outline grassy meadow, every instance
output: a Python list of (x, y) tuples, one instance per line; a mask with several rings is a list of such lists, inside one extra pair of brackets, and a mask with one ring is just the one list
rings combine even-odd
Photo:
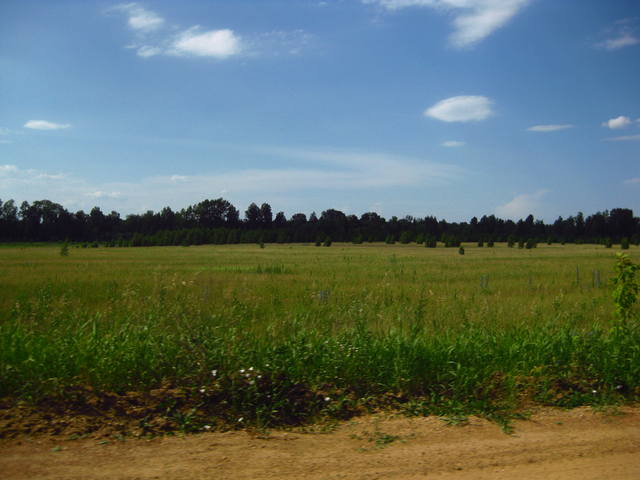
[[(256, 245), (130, 248), (70, 248), (68, 256), (60, 256), (60, 246), (0, 246), (0, 397), (37, 401), (79, 385), (107, 392), (150, 391), (164, 384), (188, 389), (209, 414), (264, 424), (285, 423), (389, 404), (415, 414), (431, 413), (512, 411), (532, 403), (560, 405), (608, 404), (637, 399), (640, 393), (640, 329), (636, 320), (616, 329), (611, 286), (616, 250), (597, 245), (540, 245), (531, 251), (498, 244), (492, 249), (466, 245), (464, 256), (453, 248), (428, 249), (418, 245), (336, 244), (330, 247), (269, 244), (263, 249)], [(627, 254), (638, 264), (640, 249), (633, 245)], [(202, 416), (200, 424), (213, 422)]]

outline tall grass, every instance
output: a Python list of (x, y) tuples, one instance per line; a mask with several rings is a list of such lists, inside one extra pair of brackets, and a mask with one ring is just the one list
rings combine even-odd
[[(238, 414), (256, 417), (263, 402), (286, 401), (287, 390), (276, 385), (304, 385), (311, 390), (362, 402), (392, 394), (403, 405), (419, 399), (426, 410), (459, 406), (482, 410), (498, 404), (513, 407), (529, 401), (570, 406), (639, 397), (640, 389), (640, 327), (632, 321), (622, 334), (612, 326), (613, 306), (607, 282), (613, 267), (613, 254), (594, 246), (540, 247), (532, 251), (505, 248), (482, 249), (467, 245), (465, 257), (452, 250), (399, 246), (343, 246), (326, 249), (270, 245), (263, 250), (253, 246), (72, 250), (63, 258), (55, 248), (3, 249), (1, 262), (0, 337), (0, 396), (38, 399), (76, 385), (117, 392), (150, 390), (164, 383), (193, 387), (211, 384), (213, 377), (232, 392)], [(270, 379), (269, 388), (259, 393), (255, 383), (238, 383), (238, 372), (250, 370)], [(603, 287), (578, 282), (574, 273), (578, 264), (583, 271), (602, 271)], [(484, 275), (492, 282), (479, 284)]]

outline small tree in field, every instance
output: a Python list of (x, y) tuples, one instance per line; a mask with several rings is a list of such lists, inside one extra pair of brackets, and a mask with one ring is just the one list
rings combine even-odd
[(458, 252), (460, 255), (464, 255), (465, 254), (465, 250), (463, 246), (460, 246), (458, 250)]
[(60, 255), (64, 257), (68, 256), (69, 254), (69, 246), (67, 241), (65, 241), (62, 245), (60, 249)]
[(606, 238), (604, 242), (605, 248), (612, 248), (612, 241), (610, 237)]
[(477, 246), (480, 247), (484, 247), (484, 242), (481, 238), (479, 241), (478, 239)]
[(330, 237), (328, 236), (327, 236), (324, 241), (323, 246), (328, 247), (330, 247), (332, 245), (332, 241)]
[(628, 238), (626, 237), (625, 237), (621, 239), (621, 249), (625, 250), (629, 249), (630, 243)]

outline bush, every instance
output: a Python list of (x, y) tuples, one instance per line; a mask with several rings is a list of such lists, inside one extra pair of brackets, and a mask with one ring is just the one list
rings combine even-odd
[(534, 239), (530, 238), (526, 241), (526, 249), (530, 249), (535, 248), (537, 247), (537, 243)]
[(395, 239), (393, 235), (390, 234), (386, 237), (385, 242), (387, 244), (395, 244)]
[(478, 240), (477, 245), (479, 247), (484, 247), (484, 242), (481, 238), (481, 240)]
[(492, 248), (494, 247), (494, 242), (493, 240), (489, 240), (487, 243), (487, 247)]
[(605, 248), (612, 248), (612, 242), (611, 238), (606, 238), (604, 242)]
[(464, 255), (465, 254), (465, 250), (463, 246), (460, 246), (458, 250), (458, 252), (460, 255)]
[(68, 242), (65, 241), (62, 245), (60, 249), (60, 255), (64, 257), (68, 256), (69, 254), (69, 247)]
[(328, 236), (327, 236), (324, 241), (323, 246), (328, 247), (330, 247), (332, 245), (332, 241), (330, 237)]
[(510, 235), (507, 240), (507, 243), (509, 248), (513, 248), (515, 244), (515, 239), (514, 237)]
[(428, 236), (425, 241), (424, 243), (426, 248), (436, 248), (437, 246), (437, 242), (436, 238), (432, 236)]
[(630, 243), (628, 238), (626, 237), (625, 237), (621, 239), (621, 249), (625, 250), (628, 249), (629, 249)]
[(519, 240), (518, 243), (518, 248), (520, 249), (524, 248), (525, 244), (524, 240)]

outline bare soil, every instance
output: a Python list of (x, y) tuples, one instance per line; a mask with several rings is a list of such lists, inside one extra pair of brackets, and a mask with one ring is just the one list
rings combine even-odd
[(409, 418), (378, 415), (355, 418), (344, 423), (266, 432), (246, 431), (215, 432), (184, 436), (167, 436), (151, 439), (106, 440), (94, 437), (81, 440), (62, 440), (60, 435), (21, 436), (0, 441), (0, 476), (4, 479), (257, 479), (426, 479), (496, 479), (595, 480), (640, 479), (640, 407), (625, 407), (604, 413), (586, 407), (568, 411), (541, 409), (528, 420), (515, 422), (514, 435), (505, 434), (498, 425), (472, 416), (465, 425), (454, 425), (459, 419), (448, 421), (434, 417)]

